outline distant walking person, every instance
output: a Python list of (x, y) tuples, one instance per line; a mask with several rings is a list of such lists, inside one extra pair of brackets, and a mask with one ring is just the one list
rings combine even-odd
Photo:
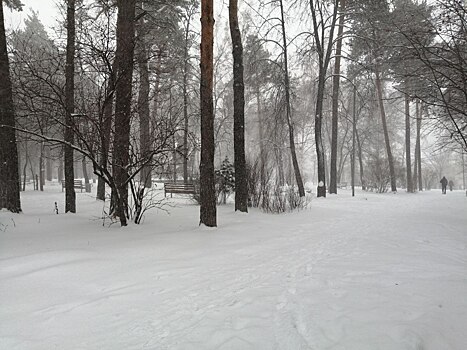
[(448, 182), (448, 181), (443, 175), (443, 177), (440, 181), (440, 182), (442, 186), (442, 194), (446, 194), (446, 190)]
[(452, 191), (454, 186), (454, 182), (451, 180), (449, 180), (449, 183), (448, 183), (450, 191)]

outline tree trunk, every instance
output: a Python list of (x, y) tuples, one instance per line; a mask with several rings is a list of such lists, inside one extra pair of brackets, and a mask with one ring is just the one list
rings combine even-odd
[(362, 149), (359, 137), (358, 131), (355, 127), (355, 131), (356, 137), (358, 150), (359, 164), (360, 178), (362, 189), (362, 190), (366, 190), (366, 185), (364, 177), (363, 162), (363, 156)]
[(61, 183), (64, 179), (64, 157), (63, 159), (64, 151), (64, 147), (62, 146), (59, 153), (58, 161), (57, 178), (59, 183), (61, 184)]
[[(85, 181), (85, 185), (88, 185), (90, 182), (89, 175), (87, 169), (87, 165), (86, 158), (83, 154), (81, 161), (83, 176)], [(85, 186), (86, 190), (88, 187), (89, 186)], [(87, 193), (87, 190), (86, 191)]]
[[(172, 173), (173, 177), (173, 182), (176, 183), (178, 178), (177, 171), (177, 144), (175, 134), (174, 134), (172, 138), (173, 142), (173, 169)], [(169, 109), (172, 110), (172, 108)]]
[(233, 83), (234, 97), (234, 156), (235, 178), (235, 211), (248, 212), (248, 189), (246, 168), (245, 151), (244, 109), (245, 105), (244, 90), (244, 81), (243, 76), (244, 72), (243, 61), (243, 48), (238, 20), (238, 15), (237, 0), (229, 0), (229, 20), (233, 51), (233, 73), (234, 79)]
[(323, 109), (324, 91), (325, 77), (320, 73), (318, 83), (318, 90), (316, 106), (315, 119), (315, 138), (317, 158), (318, 172), (318, 178), (317, 197), (326, 197), (326, 181), (325, 174), (326, 170), (324, 148), (322, 137), (322, 117)]
[(383, 99), (382, 86), (380, 78), (380, 74), (378, 64), (375, 64), (375, 81), (380, 111), (381, 116), (384, 135), (387, 154), (389, 166), (390, 174), (391, 192), (397, 192), (396, 183), (394, 164), (391, 149), (385, 111), (384, 106)]
[(75, 34), (75, 0), (67, 0), (67, 36), (66, 59), (66, 67), (65, 76), (66, 80), (65, 91), (65, 103), (66, 107), (64, 140), (66, 143), (64, 146), (64, 151), (65, 165), (64, 169), (65, 175), (65, 213), (69, 212), (74, 213), (76, 212), (76, 196), (74, 188), (74, 156), (72, 147), (69, 145), (74, 143), (74, 124), (72, 115), (74, 112), (74, 78)]
[(419, 192), (423, 190), (422, 176), (421, 169), (421, 130), (422, 110), (420, 107), (420, 103), (418, 99), (416, 101), (416, 143), (415, 150), (414, 173), (414, 189), (417, 188), (417, 183), (418, 181), (418, 186)]
[(52, 166), (53, 162), (51, 158), (51, 150), (50, 146), (47, 146), (45, 150), (46, 164), (46, 180), (48, 181), (52, 181), (53, 179)]
[(258, 128), (259, 144), (260, 166), (260, 182), (264, 189), (265, 181), (266, 183), (265, 177), (266, 157), (264, 148), (263, 123), (262, 117), (260, 93), (259, 82), (256, 82), (256, 96), (257, 108)]
[[(150, 151), (151, 146), (150, 135), (150, 121), (149, 98), (150, 83), (149, 78), (148, 59), (148, 55), (145, 40), (145, 31), (143, 19), (140, 19), (140, 22), (138, 26), (138, 35), (137, 56), (139, 71), (139, 81), (138, 108), (139, 120), (140, 142), (140, 156), (142, 162), (147, 162), (151, 156)], [(140, 177), (140, 182), (147, 188), (152, 188), (151, 171), (151, 165), (147, 163), (141, 170)]]
[(332, 96), (332, 121), (331, 144), (330, 176), (329, 193), (337, 194), (337, 160), (338, 138), (338, 116), (339, 96), (340, 74), (341, 57), (344, 25), (346, 0), (341, 0), (340, 5), (341, 13), (339, 19), (339, 24), (336, 47), (333, 79)]
[(406, 92), (405, 97), (405, 128), (406, 162), (406, 172), (407, 182), (406, 184), (407, 188), (407, 192), (412, 193), (414, 192), (412, 173), (411, 156), (411, 147), (410, 138), (411, 134), (410, 119), (410, 103), (408, 94)]
[(129, 176), (127, 168), (129, 161), (130, 129), (132, 90), (133, 59), (135, 40), (135, 8), (136, 0), (117, 0), (118, 9), (117, 24), (117, 45), (116, 56), (117, 74), (115, 118), (114, 154), (113, 161), (113, 175), (115, 179), (117, 193), (116, 194), (116, 214), (120, 219), (121, 226), (127, 226), (128, 202), (128, 182)]
[(23, 178), (22, 191), (25, 191), (26, 187), (26, 175), (27, 167), (29, 159), (26, 152), (26, 154), (23, 168), (22, 170), (23, 174)]
[[(103, 103), (100, 124), (101, 131), (100, 140), (101, 144), (100, 149), (99, 165), (105, 170), (107, 170), (110, 147), (111, 131), (113, 115), (113, 104), (115, 91), (116, 75), (116, 63), (115, 59), (112, 65), (108, 83), (106, 89), (106, 95)], [(98, 181), (96, 199), (105, 201), (105, 182), (103, 178), (99, 176)]]
[(289, 144), (291, 153), (292, 163), (294, 171), (296, 181), (300, 197), (305, 197), (305, 192), (303, 182), (301, 175), (297, 157), (296, 152), (294, 136), (294, 125), (292, 120), (290, 100), (290, 86), (288, 66), (288, 57), (285, 24), (283, 2), (282, 0), (279, 1), (281, 12), (282, 42), (284, 59), (284, 79), (286, 103), (286, 109), (287, 121), (289, 132)]
[(154, 68), (155, 74), (154, 93), (153, 102), (152, 119), (153, 123), (156, 123), (158, 119), (159, 99), (161, 90), (160, 87), (161, 76), (162, 64), (162, 51), (160, 48), (157, 53), (156, 61), (155, 65), (157, 66)]
[(40, 144), (39, 167), (39, 187), (40, 191), (44, 191), (45, 177), (44, 158), (44, 146), (42, 141)]
[(184, 123), (183, 146), (183, 152), (184, 156), (183, 163), (183, 173), (184, 183), (188, 183), (188, 158), (189, 154), (188, 139), (189, 127), (188, 104), (188, 85), (189, 63), (189, 38), (191, 19), (191, 11), (187, 17), (187, 21), (185, 31), (184, 63), (183, 72), (183, 107)]
[(201, 57), (200, 64), (201, 68), (200, 91), (201, 127), (201, 149), (200, 172), (200, 223), (210, 227), (217, 227), (216, 201), (215, 181), (214, 166), (215, 147), (214, 140), (214, 122), (213, 99), (213, 32), (214, 28), (213, 7), (213, 0), (201, 0)]
[(284, 165), (282, 153), (282, 148), (277, 146), (274, 149), (276, 165), (276, 183), (278, 182), (281, 187), (285, 184)]
[(10, 211), (16, 213), (21, 212), (19, 175), (18, 166), (18, 156), (16, 140), (14, 106), (13, 107), (12, 87), (10, 78), (9, 65), (3, 14), (3, 2), (0, 0), (0, 165), (0, 209), (5, 208)]

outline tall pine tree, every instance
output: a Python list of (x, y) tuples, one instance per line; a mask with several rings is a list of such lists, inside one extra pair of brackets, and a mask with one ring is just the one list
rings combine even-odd
[(3, 3), (10, 7), (21, 9), (21, 5), (19, 1), (4, 1), (2, 0), (0, 4), (0, 209), (5, 208), (12, 212), (17, 213), (21, 212), (18, 160), (15, 127), (15, 117), (12, 92), (12, 86), (10, 78), (9, 65), (5, 31), (3, 9)]

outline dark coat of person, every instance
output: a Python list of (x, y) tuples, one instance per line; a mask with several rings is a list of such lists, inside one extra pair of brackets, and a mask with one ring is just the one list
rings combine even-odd
[(446, 193), (446, 189), (448, 182), (448, 181), (443, 175), (443, 177), (440, 181), (440, 182), (442, 186), (442, 193), (444, 194)]

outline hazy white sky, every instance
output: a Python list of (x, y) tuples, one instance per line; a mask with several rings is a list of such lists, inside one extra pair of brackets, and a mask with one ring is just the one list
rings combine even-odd
[(24, 4), (23, 11), (20, 12), (8, 10), (10, 9), (5, 8), (4, 12), (5, 16), (5, 26), (10, 29), (15, 28), (22, 24), (24, 20), (27, 16), (30, 13), (31, 9), (38, 12), (39, 17), (44, 26), (48, 29), (55, 24), (60, 15), (56, 4), (59, 0), (20, 0)]

